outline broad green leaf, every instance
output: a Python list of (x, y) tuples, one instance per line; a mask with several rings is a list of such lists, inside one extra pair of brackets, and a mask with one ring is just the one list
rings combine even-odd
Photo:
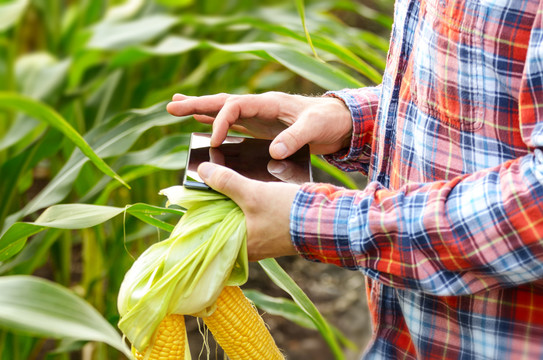
[(60, 204), (46, 209), (33, 224), (45, 227), (63, 229), (79, 229), (91, 227), (102, 223), (123, 212), (123, 208), (82, 204)]
[(16, 24), (19, 20), (21, 16), (24, 12), (30, 0), (16, 0), (9, 3), (4, 4), (0, 4), (0, 32), (4, 31), (10, 28)]
[(294, 72), (309, 80), (327, 90), (339, 90), (345, 88), (359, 88), (364, 86), (363, 83), (337, 68), (313, 59), (302, 53), (285, 48), (270, 50), (267, 52), (277, 61)]
[[(15, 65), (15, 71), (17, 87), (21, 93), (36, 100), (50, 100), (58, 95), (59, 89), (66, 77), (71, 60), (57, 61), (51, 54), (40, 52), (21, 56), (17, 61)], [(0, 151), (16, 144), (21, 148), (29, 144), (46, 129), (48, 124), (23, 114), (18, 114), (14, 122), (4, 136), (0, 140)]]
[[(338, 90), (343, 88), (362, 87), (362, 83), (344, 72), (332, 66), (287, 46), (275, 43), (255, 42), (251, 43), (225, 44), (210, 43), (210, 46), (224, 51), (233, 52), (248, 52), (253, 53), (264, 58), (272, 58), (290, 70), (327, 90)], [(266, 56), (263, 56), (263, 51)]]
[[(112, 168), (121, 173), (124, 179), (128, 181), (132, 181), (138, 178), (160, 170), (180, 170), (185, 168), (187, 157), (187, 153), (190, 136), (189, 134), (176, 134), (170, 136), (164, 137), (145, 149), (128, 153), (120, 157), (113, 163)], [(95, 203), (103, 204), (107, 201), (109, 193), (118, 186), (114, 183), (104, 176), (95, 185), (80, 201), (87, 202), (107, 187), (107, 191), (103, 193)], [(123, 169), (130, 168), (127, 170)]]
[(52, 97), (58, 90), (62, 83), (65, 79), (71, 63), (71, 59), (66, 59), (61, 61), (57, 60), (53, 55), (45, 52), (36, 52), (21, 56), (17, 61), (15, 67), (15, 74), (18, 87), (23, 94), (35, 99), (43, 100)]
[(127, 50), (116, 57), (114, 64), (118, 66), (129, 63), (135, 59), (140, 60), (150, 55), (161, 56), (179, 54), (198, 48), (213, 48), (227, 52), (240, 53), (251, 53), (267, 60), (275, 60), (295, 73), (311, 81), (325, 89), (332, 90), (336, 90), (349, 87), (360, 87), (364, 85), (361, 82), (339, 69), (314, 58), (289, 46), (277, 43), (256, 42), (229, 44), (220, 44), (215, 42), (201, 41), (198, 43), (191, 39), (172, 36), (165, 40), (169, 46), (166, 46), (161, 43), (155, 47), (142, 47), (132, 48)]
[(62, 229), (50, 229), (37, 235), (12, 259), (4, 263), (0, 262), (0, 274), (4, 274), (9, 271), (13, 270), (17, 274), (32, 274), (36, 269), (44, 264), (49, 258), (49, 250), (62, 233)]
[[(85, 135), (86, 139), (100, 157), (105, 158), (119, 155), (125, 153), (144, 132), (153, 127), (181, 123), (189, 118), (172, 117), (165, 110), (165, 106), (161, 103), (149, 108), (141, 110), (131, 110), (113, 117), (107, 122), (95, 128)], [(62, 168), (40, 193), (27, 203), (22, 210), (9, 216), (6, 220), (8, 227), (22, 217), (59, 202), (69, 193), (82, 167), (89, 160), (82, 153), (76, 150)]]
[(103, 342), (117, 349), (130, 359), (131, 353), (116, 330), (104, 319), (100, 313), (89, 304), (64, 287), (44, 279), (22, 275), (20, 276), (6, 276), (0, 277), (0, 326), (15, 332), (34, 335), (39, 337), (60, 339), (64, 338)]
[(167, 15), (151, 15), (146, 17), (130, 21), (116, 23), (104, 22), (95, 26), (92, 37), (87, 45), (89, 49), (118, 50), (126, 47), (144, 43), (159, 36), (178, 23), (178, 18)]
[(273, 297), (266, 295), (261, 292), (256, 290), (244, 289), (243, 292), (256, 306), (267, 314), (269, 314), (283, 317), (303, 327), (310, 329), (317, 330), (317, 328), (310, 318), (296, 303), (289, 299), (280, 297)]
[[(312, 46), (323, 50), (336, 57), (329, 59), (341, 62), (355, 70), (375, 83), (380, 83), (382, 75), (365, 61), (384, 70), (384, 55), (387, 49), (388, 44), (385, 40), (385, 49), (381, 55), (356, 38), (360, 32), (355, 32), (355, 29), (347, 29), (343, 26), (331, 31), (316, 30), (311, 36)], [(273, 7), (271, 15), (264, 10), (249, 14), (215, 17), (211, 18), (186, 16), (182, 17), (182, 22), (188, 22), (200, 25), (213, 26), (219, 29), (245, 24), (261, 30), (265, 33), (275, 34), (300, 41), (306, 42), (307, 38), (299, 29), (298, 23), (292, 21), (292, 17)], [(346, 46), (351, 39), (356, 39), (356, 48), (362, 47), (363, 51), (356, 54)], [(373, 39), (381, 39), (376, 35)], [(333, 23), (328, 19), (327, 24)], [(377, 48), (381, 48), (380, 43)], [(345, 33), (346, 29), (350, 31)]]
[(13, 93), (0, 92), (0, 107), (23, 112), (37, 119), (41, 120), (58, 129), (79, 148), (86, 157), (92, 161), (101, 171), (117, 180), (129, 188), (129, 186), (98, 156), (84, 139), (73, 128), (67, 121), (54, 110), (45, 104), (19, 94)]
[(193, 4), (194, 0), (155, 0), (157, 3), (165, 6), (178, 8), (187, 6)]
[(0, 209), (0, 233), (1, 235), (4, 220), (6, 216), (12, 208), (12, 201), (16, 198), (17, 190), (21, 184), (21, 180), (25, 178), (40, 161), (56, 153), (60, 147), (62, 138), (62, 134), (57, 131), (51, 131), (34, 144), (15, 156), (0, 164), (0, 174), (10, 174), (4, 177), (0, 183), (0, 203), (2, 206)]
[(303, 291), (280, 266), (275, 259), (270, 258), (259, 261), (259, 263), (266, 273), (274, 283), (289, 294), (297, 305), (309, 316), (329, 346), (336, 359), (345, 359), (334, 333), (330, 326), (322, 316), (315, 306)]
[[(315, 324), (307, 314), (292, 300), (280, 297), (273, 297), (266, 295), (259, 291), (255, 290), (243, 290), (244, 293), (256, 306), (267, 314), (280, 316), (301, 326), (309, 329), (318, 330)], [(329, 324), (330, 327), (337, 338), (340, 342), (354, 351), (358, 351), (357, 346), (344, 335), (340, 330)]]
[(48, 124), (44, 122), (41, 122), (29, 116), (18, 114), (15, 119), (15, 120), (6, 133), (0, 140), (0, 151), (16, 145), (22, 148), (27, 147), (31, 143), (47, 129)]
[(44, 229), (42, 227), (37, 225), (26, 223), (14, 223), (0, 238), (0, 261), (4, 261), (12, 257), (18, 253), (24, 246), (28, 237), (37, 233)]
[(111, 64), (112, 67), (120, 67), (132, 64), (140, 60), (142, 60), (150, 56), (161, 56), (178, 55), (187, 52), (196, 48), (199, 46), (200, 42), (192, 39), (175, 36), (169, 36), (164, 39), (154, 46), (146, 46), (130, 47), (123, 50), (116, 54), (113, 58)]
[(62, 204), (53, 206), (45, 210), (35, 222), (19, 222), (14, 224), (7, 229), (5, 233), (0, 236), (0, 261), (4, 261), (10, 258), (20, 251), (25, 244), (28, 237), (37, 233), (47, 228), (64, 229), (81, 229), (99, 225), (124, 212), (137, 217), (146, 222), (164, 229), (171, 231), (171, 227), (154, 217), (165, 214), (173, 214), (181, 216), (182, 212), (175, 209), (158, 207), (145, 204), (138, 204), (130, 205), (125, 208), (82, 204)]
[(107, 12), (104, 18), (104, 21), (109, 22), (116, 22), (128, 19), (132, 17), (138, 13), (145, 4), (145, 0), (125, 0), (122, 4), (115, 6), (110, 7)]

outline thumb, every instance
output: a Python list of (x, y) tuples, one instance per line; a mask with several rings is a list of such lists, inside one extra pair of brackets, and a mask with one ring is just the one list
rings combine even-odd
[(199, 165), (198, 170), (199, 175), (209, 187), (231, 198), (235, 202), (239, 204), (247, 190), (250, 180), (232, 170), (222, 166), (208, 162), (205, 162)]
[(270, 154), (272, 158), (279, 160), (284, 159), (291, 155), (314, 139), (312, 137), (311, 129), (305, 126), (306, 121), (304, 121), (304, 117), (301, 117), (292, 125), (277, 135), (270, 145)]

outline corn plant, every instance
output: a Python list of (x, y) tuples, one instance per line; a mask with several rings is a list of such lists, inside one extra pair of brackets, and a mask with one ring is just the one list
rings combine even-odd
[[(218, 92), (253, 93), (275, 90), (310, 94), (332, 89), (377, 84), (385, 64), (391, 0), (370, 7), (350, 0), (279, 1), (203, 0), (0, 0), (0, 214), (0, 357), (8, 359), (68, 359), (71, 352), (98, 360), (131, 357), (116, 327), (119, 320), (116, 301), (122, 278), (138, 255), (155, 242), (166, 238), (184, 212), (164, 206), (158, 190), (179, 183), (185, 164), (189, 133), (210, 130), (189, 117), (175, 118), (165, 113), (165, 104), (176, 91), (193, 96)], [(263, 263), (272, 278), (296, 300), (280, 300), (283, 315), (318, 330), (330, 344), (337, 343), (337, 331), (329, 329), (307, 298), (272, 261)], [(357, 187), (351, 178), (314, 157), (312, 163), (346, 186)], [(262, 293), (250, 293), (253, 300), (267, 311), (275, 311)], [(332, 345), (337, 359), (342, 357), (340, 345)], [(355, 26), (344, 21), (364, 23), (366, 27)]]

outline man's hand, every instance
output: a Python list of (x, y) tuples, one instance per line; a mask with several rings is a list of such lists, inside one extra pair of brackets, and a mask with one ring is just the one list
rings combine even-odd
[(330, 97), (308, 97), (275, 92), (269, 92), (258, 95), (238, 95), (220, 94), (197, 97), (187, 96), (179, 94), (174, 95), (172, 102), (168, 104), (167, 109), (172, 115), (181, 116), (194, 115), (195, 119), (203, 123), (213, 124), (213, 133), (211, 139), (211, 145), (215, 147), (220, 145), (225, 139), (230, 128), (248, 134), (257, 138), (274, 139), (270, 147), (270, 155), (276, 159), (283, 159), (291, 155), (305, 144), (309, 144), (313, 154), (329, 154), (349, 146), (352, 132), (352, 122), (349, 110), (341, 100)]
[(266, 258), (298, 254), (291, 242), (289, 219), (291, 206), (299, 186), (294, 184), (275, 182), (262, 182), (248, 179), (225, 167), (206, 162), (200, 165), (198, 169), (199, 174), (210, 187), (228, 196), (239, 205), (245, 215), (246, 219), (248, 242), (248, 256), (250, 261), (255, 261)]

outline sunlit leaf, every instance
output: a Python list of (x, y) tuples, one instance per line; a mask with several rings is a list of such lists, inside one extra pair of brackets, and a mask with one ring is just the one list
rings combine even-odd
[(92, 306), (70, 291), (63, 287), (47, 280), (29, 276), (6, 276), (0, 277), (0, 326), (15, 332), (47, 338), (63, 339), (64, 338), (103, 342), (117, 349), (131, 359), (131, 354), (118, 332)]
[(93, 35), (88, 44), (88, 48), (93, 49), (103, 49), (112, 50), (119, 49), (138, 44), (144, 43), (155, 38), (169, 29), (179, 22), (176, 17), (165, 15), (151, 15), (146, 17), (130, 21), (122, 22), (104, 22), (97, 25), (93, 30)]
[(115, 6), (110, 7), (107, 12), (104, 18), (104, 21), (116, 22), (128, 19), (137, 14), (145, 4), (145, 0), (125, 0), (122, 4)]
[(155, 0), (157, 3), (165, 6), (177, 8), (185, 7), (189, 5), (193, 4), (194, 0)]
[(159, 227), (171, 231), (172, 227), (162, 224), (153, 217), (165, 214), (183, 215), (181, 211), (170, 208), (164, 208), (143, 204), (138, 204), (130, 205), (124, 208), (119, 207), (103, 206), (84, 204), (63, 204), (53, 206), (45, 210), (35, 222), (19, 222), (14, 224), (5, 231), (0, 238), (0, 261), (4, 261), (12, 257), (22, 249), (28, 237), (33, 235), (47, 228), (64, 229), (81, 229), (99, 225), (124, 212), (136, 216), (146, 222)]
[(343, 354), (333, 331), (327, 321), (322, 316), (318, 310), (308, 297), (303, 291), (281, 267), (274, 258), (267, 258), (269, 259), (260, 260), (259, 263), (266, 273), (274, 283), (289, 294), (297, 305), (308, 315), (322, 335), (329, 346), (336, 359), (345, 359), (345, 355)]
[(119, 67), (132, 64), (151, 56), (161, 56), (178, 55), (187, 52), (196, 48), (199, 46), (200, 42), (192, 39), (175, 36), (169, 36), (164, 39), (154, 46), (142, 46), (126, 48), (115, 55), (112, 60), (111, 65), (115, 67)]
[(40, 102), (19, 94), (13, 93), (0, 92), (0, 107), (23, 112), (34, 118), (41, 120), (56, 128), (60, 131), (78, 147), (86, 157), (92, 161), (101, 171), (117, 180), (126, 186), (129, 187), (104, 161), (104, 160), (97, 155), (89, 145), (66, 120), (50, 107)]
[(21, 16), (24, 12), (30, 0), (15, 0), (8, 3), (0, 4), (0, 32), (10, 28), (18, 22)]
[[(318, 330), (315, 324), (303, 309), (292, 300), (281, 297), (275, 297), (269, 296), (259, 291), (258, 290), (243, 290), (244, 294), (261, 310), (268, 314), (282, 317), (303, 327), (314, 330)], [(346, 346), (354, 351), (358, 351), (357, 347), (354, 343), (344, 336), (340, 330), (329, 324), (332, 331), (339, 341)]]
[[(173, 117), (166, 112), (164, 104), (158, 104), (147, 109), (127, 111), (90, 131), (84, 136), (100, 157), (105, 158), (125, 153), (144, 132), (153, 127), (180, 123), (188, 119)], [(6, 221), (9, 226), (22, 217), (38, 210), (60, 202), (71, 189), (82, 167), (89, 159), (76, 150), (62, 168), (43, 190), (30, 201), (18, 212), (9, 216)]]
[[(26, 55), (19, 58), (15, 65), (15, 71), (17, 87), (21, 93), (34, 99), (39, 100), (48, 100), (58, 95), (58, 91), (63, 82), (66, 78), (71, 60), (57, 61), (51, 54), (40, 52)], [(35, 140), (47, 127), (48, 123), (35, 119), (24, 114), (18, 114), (14, 122), (4, 136), (0, 140), (0, 151), (16, 144), (20, 147), (25, 146)]]
[(154, 47), (140, 47), (127, 49), (124, 53), (120, 53), (115, 59), (115, 65), (119, 66), (125, 64), (135, 61), (141, 60), (150, 55), (163, 56), (183, 53), (198, 48), (212, 48), (228, 52), (239, 53), (251, 53), (268, 60), (274, 60), (281, 64), (293, 72), (320, 86), (325, 89), (332, 90), (336, 90), (349, 87), (360, 87), (364, 85), (361, 82), (350, 75), (339, 69), (314, 58), (289, 46), (277, 43), (259, 42), (228, 44), (222, 44), (214, 42), (203, 41), (197, 42), (191, 39), (172, 36), (165, 40), (167, 46), (162, 43)]
[(280, 297), (273, 297), (266, 295), (259, 291), (255, 290), (245, 290), (244, 288), (243, 292), (256, 306), (267, 314), (280, 316), (301, 326), (310, 329), (317, 330), (317, 328), (308, 315), (293, 301), (289, 299)]

